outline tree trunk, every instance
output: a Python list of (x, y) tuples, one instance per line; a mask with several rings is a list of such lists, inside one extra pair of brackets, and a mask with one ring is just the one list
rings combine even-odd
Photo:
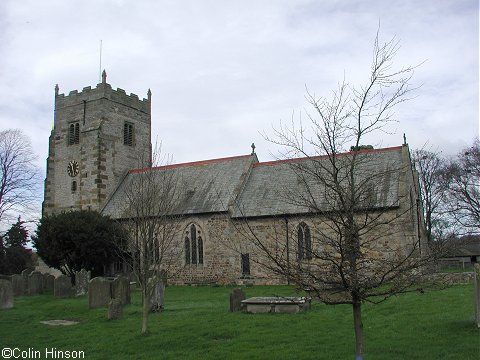
[(141, 333), (145, 335), (148, 331), (148, 318), (150, 310), (150, 302), (145, 290), (144, 289), (142, 298), (143, 306), (143, 312), (142, 325), (142, 329)]
[(354, 300), (352, 305), (353, 309), (354, 326), (355, 334), (356, 360), (364, 360), (364, 345), (363, 326), (361, 312), (361, 302), (358, 300)]

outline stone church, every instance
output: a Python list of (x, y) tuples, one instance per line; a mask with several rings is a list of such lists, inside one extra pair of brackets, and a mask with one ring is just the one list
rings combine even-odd
[[(299, 175), (294, 171), (295, 165), (306, 163), (307, 159), (295, 159), (265, 162), (260, 162), (254, 152), (244, 155), (171, 165), (156, 168), (138, 169), (139, 159), (151, 159), (151, 93), (149, 89), (146, 100), (119, 88), (115, 90), (108, 84), (104, 71), (101, 82), (95, 88), (87, 87), (80, 91), (71, 91), (68, 95), (60, 94), (58, 84), (55, 89), (54, 126), (50, 136), (43, 207), (43, 214), (80, 209), (96, 210), (120, 220), (124, 217), (125, 187), (144, 171), (173, 172), (181, 178), (182, 201), (171, 215), (179, 218), (178, 246), (181, 253), (171, 273), (172, 283), (253, 283), (257, 284), (282, 283), (287, 279), (273, 274), (258, 264), (256, 250), (242, 240), (237, 227), (231, 225), (248, 221), (248, 225), (275, 241), (287, 239), (287, 260), (292, 261), (312, 261), (312, 254), (319, 245), (316, 239), (321, 222), (310, 206), (294, 201), (286, 201), (288, 189), (298, 188), (300, 183)], [(372, 184), (371, 206), (386, 211), (398, 220), (393, 225), (396, 229), (390, 241), (400, 244), (412, 244), (420, 241), (422, 234), (421, 208), (415, 170), (412, 165), (408, 145), (404, 144), (397, 147), (366, 150), (364, 155), (370, 165), (365, 165), (365, 173), (382, 173), (379, 184)], [(311, 196), (325, 200), (325, 195), (321, 191)]]

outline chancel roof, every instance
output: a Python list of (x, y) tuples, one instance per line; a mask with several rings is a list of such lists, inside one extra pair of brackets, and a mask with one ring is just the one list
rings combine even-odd
[[(171, 215), (184, 215), (223, 212), (229, 211), (232, 217), (250, 217), (273, 216), (292, 214), (302, 214), (321, 211), (328, 211), (332, 204), (332, 199), (328, 194), (327, 186), (318, 181), (331, 167), (328, 157), (324, 156), (259, 163), (255, 154), (173, 165), (155, 168), (134, 170), (130, 171), (105, 206), (103, 212), (114, 218), (124, 218), (126, 213), (125, 191), (137, 177), (146, 172), (152, 172), (160, 179), (162, 174), (173, 173), (179, 193), (175, 209), (171, 211)], [(399, 181), (402, 170), (402, 147), (360, 151), (358, 155), (356, 168), (354, 172), (356, 184), (365, 183), (366, 193), (361, 195), (366, 207), (389, 207), (398, 205), (399, 197)], [(345, 170), (351, 159), (352, 153), (337, 154), (337, 165), (340, 170), (339, 176), (349, 173)], [(344, 186), (348, 186), (348, 177), (339, 182)]]
[[(289, 214), (301, 214), (333, 210), (334, 203), (337, 199), (329, 188), (332, 184), (332, 176), (326, 173), (332, 170), (331, 160), (326, 156), (314, 157), (266, 162), (254, 164), (243, 190), (238, 196), (231, 217), (248, 217), (275, 216)], [(399, 173), (406, 170), (402, 168), (402, 147), (381, 149), (363, 151), (357, 155), (354, 177), (359, 198), (359, 204), (369, 208), (391, 207), (398, 205), (399, 188)], [(336, 166), (339, 170), (340, 185), (345, 188), (349, 186), (348, 169), (352, 159), (353, 153), (337, 154)]]

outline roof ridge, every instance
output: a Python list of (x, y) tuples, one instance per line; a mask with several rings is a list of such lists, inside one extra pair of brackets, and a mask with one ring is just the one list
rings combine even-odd
[[(294, 158), (275, 160), (263, 162), (253, 163), (253, 167), (267, 166), (271, 166), (279, 164), (306, 160), (309, 159), (318, 159), (327, 158), (329, 155), (319, 155), (317, 156), (309, 156)], [(390, 151), (401, 150), (403, 146), (394, 146), (396, 147), (391, 147), (375, 149), (363, 149), (358, 151), (359, 154), (370, 153), (385, 152)], [(345, 156), (352, 153), (352, 151), (347, 152), (339, 153), (335, 156)]]
[(175, 168), (180, 167), (193, 166), (204, 165), (214, 163), (225, 161), (230, 161), (239, 159), (246, 158), (253, 156), (255, 156), (251, 154), (246, 155), (240, 155), (236, 156), (219, 158), (203, 160), (174, 164), (165, 165), (154, 167), (149, 167), (136, 169), (132, 169), (127, 172), (130, 174), (135, 173), (139, 173), (153, 170), (157, 170)]

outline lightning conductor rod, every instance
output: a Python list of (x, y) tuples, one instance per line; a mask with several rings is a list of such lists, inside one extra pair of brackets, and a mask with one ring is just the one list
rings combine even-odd
[(100, 40), (100, 46), (99, 67), (99, 84), (101, 81), (102, 64), (102, 40)]

